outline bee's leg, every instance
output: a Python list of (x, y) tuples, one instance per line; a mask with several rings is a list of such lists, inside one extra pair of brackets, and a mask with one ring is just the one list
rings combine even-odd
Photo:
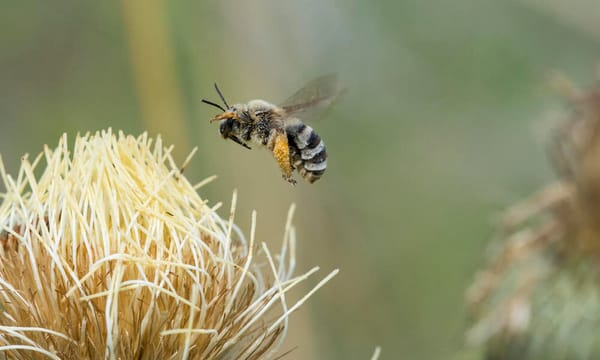
[(292, 176), (292, 171), (293, 169), (290, 163), (290, 158), (288, 141), (287, 136), (284, 131), (273, 131), (276, 133), (270, 136), (268, 147), (273, 153), (275, 159), (279, 165), (282, 172), (282, 175), (285, 180), (294, 185), (297, 183)]

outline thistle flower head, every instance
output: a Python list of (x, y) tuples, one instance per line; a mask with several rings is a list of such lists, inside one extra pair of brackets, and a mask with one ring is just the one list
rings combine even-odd
[(562, 88), (568, 90), (572, 111), (559, 128), (551, 148), (554, 162), (560, 176), (558, 180), (508, 210), (504, 219), (501, 235), (504, 240), (485, 269), (480, 273), (467, 293), (467, 300), (476, 321), (467, 334), (468, 340), (477, 345), (485, 345), (487, 358), (536, 359), (566, 358), (571, 359), (599, 358), (600, 344), (596, 330), (600, 324), (600, 318), (594, 314), (600, 313), (599, 261), (600, 257), (600, 87), (596, 86), (588, 90), (579, 90), (561, 80)]
[[(0, 173), (6, 189), (0, 209), (0, 350), (16, 358), (79, 359), (83, 358), (204, 359), (257, 359), (273, 355), (285, 333), (289, 314), (337, 272), (330, 273), (304, 297), (289, 306), (286, 293), (318, 269), (294, 278), (294, 231), (288, 218), (280, 255), (274, 259), (265, 245), (254, 240), (255, 213), (249, 240), (233, 223), (235, 195), (229, 219), (224, 219), (198, 195), (197, 190), (203, 183), (193, 185), (182, 175), (159, 138), (153, 140), (144, 134), (136, 138), (108, 131), (77, 137), (71, 151), (64, 135), (54, 151), (47, 147), (32, 163), (25, 157), (17, 177), (8, 176), (0, 160)], [(45, 161), (46, 165), (39, 177), (34, 174)]]

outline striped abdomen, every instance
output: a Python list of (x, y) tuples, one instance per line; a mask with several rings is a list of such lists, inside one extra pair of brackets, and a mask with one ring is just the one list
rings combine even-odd
[(327, 166), (327, 154), (325, 145), (319, 135), (309, 126), (298, 121), (293, 124), (286, 126), (286, 131), (288, 138), (288, 143), (290, 150), (290, 160), (291, 164), (300, 174), (303, 178), (312, 183), (319, 179), (325, 171)]

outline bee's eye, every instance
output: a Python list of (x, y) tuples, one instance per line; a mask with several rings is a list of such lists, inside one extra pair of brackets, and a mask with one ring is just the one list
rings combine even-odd
[(220, 134), (225, 138), (228, 138), (230, 134), (233, 130), (234, 124), (234, 120), (232, 119), (227, 119), (223, 121), (222, 121), (220, 125), (219, 130)]

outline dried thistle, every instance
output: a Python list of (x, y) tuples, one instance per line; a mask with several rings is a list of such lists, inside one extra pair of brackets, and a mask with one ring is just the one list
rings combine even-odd
[[(291, 224), (292, 208), (286, 225), (281, 253), (275, 260), (263, 242), (259, 247), (254, 237), (256, 213), (252, 215), (252, 227), (248, 241), (234, 224), (235, 192), (229, 220), (222, 219), (216, 211), (220, 204), (210, 207), (196, 192), (206, 181), (192, 186), (181, 173), (158, 137), (155, 142), (144, 134), (137, 138), (107, 131), (77, 137), (71, 154), (64, 135), (54, 151), (47, 147), (31, 164), (25, 156), (16, 179), (7, 175), (0, 160), (0, 174), (7, 189), (0, 210), (0, 349), (6, 357), (18, 359), (50, 358), (55, 359), (109, 358), (164, 359), (256, 359), (273, 357), (285, 334), (289, 315), (338, 271), (330, 273), (301, 299), (290, 305), (286, 297), (289, 290), (319, 269), (315, 268), (300, 276), (293, 276), (295, 261), (295, 233)], [(33, 174), (44, 159), (47, 164), (39, 178)]]
[(504, 241), (497, 250), (489, 265), (478, 277), (467, 293), (467, 301), (476, 323), (466, 335), (471, 343), (484, 346), (487, 359), (587, 359), (600, 357), (600, 338), (596, 330), (600, 325), (600, 274), (600, 104), (600, 86), (582, 92), (562, 78), (560, 84), (572, 105), (572, 113), (559, 128), (552, 149), (552, 157), (561, 178), (506, 212), (500, 234)]

